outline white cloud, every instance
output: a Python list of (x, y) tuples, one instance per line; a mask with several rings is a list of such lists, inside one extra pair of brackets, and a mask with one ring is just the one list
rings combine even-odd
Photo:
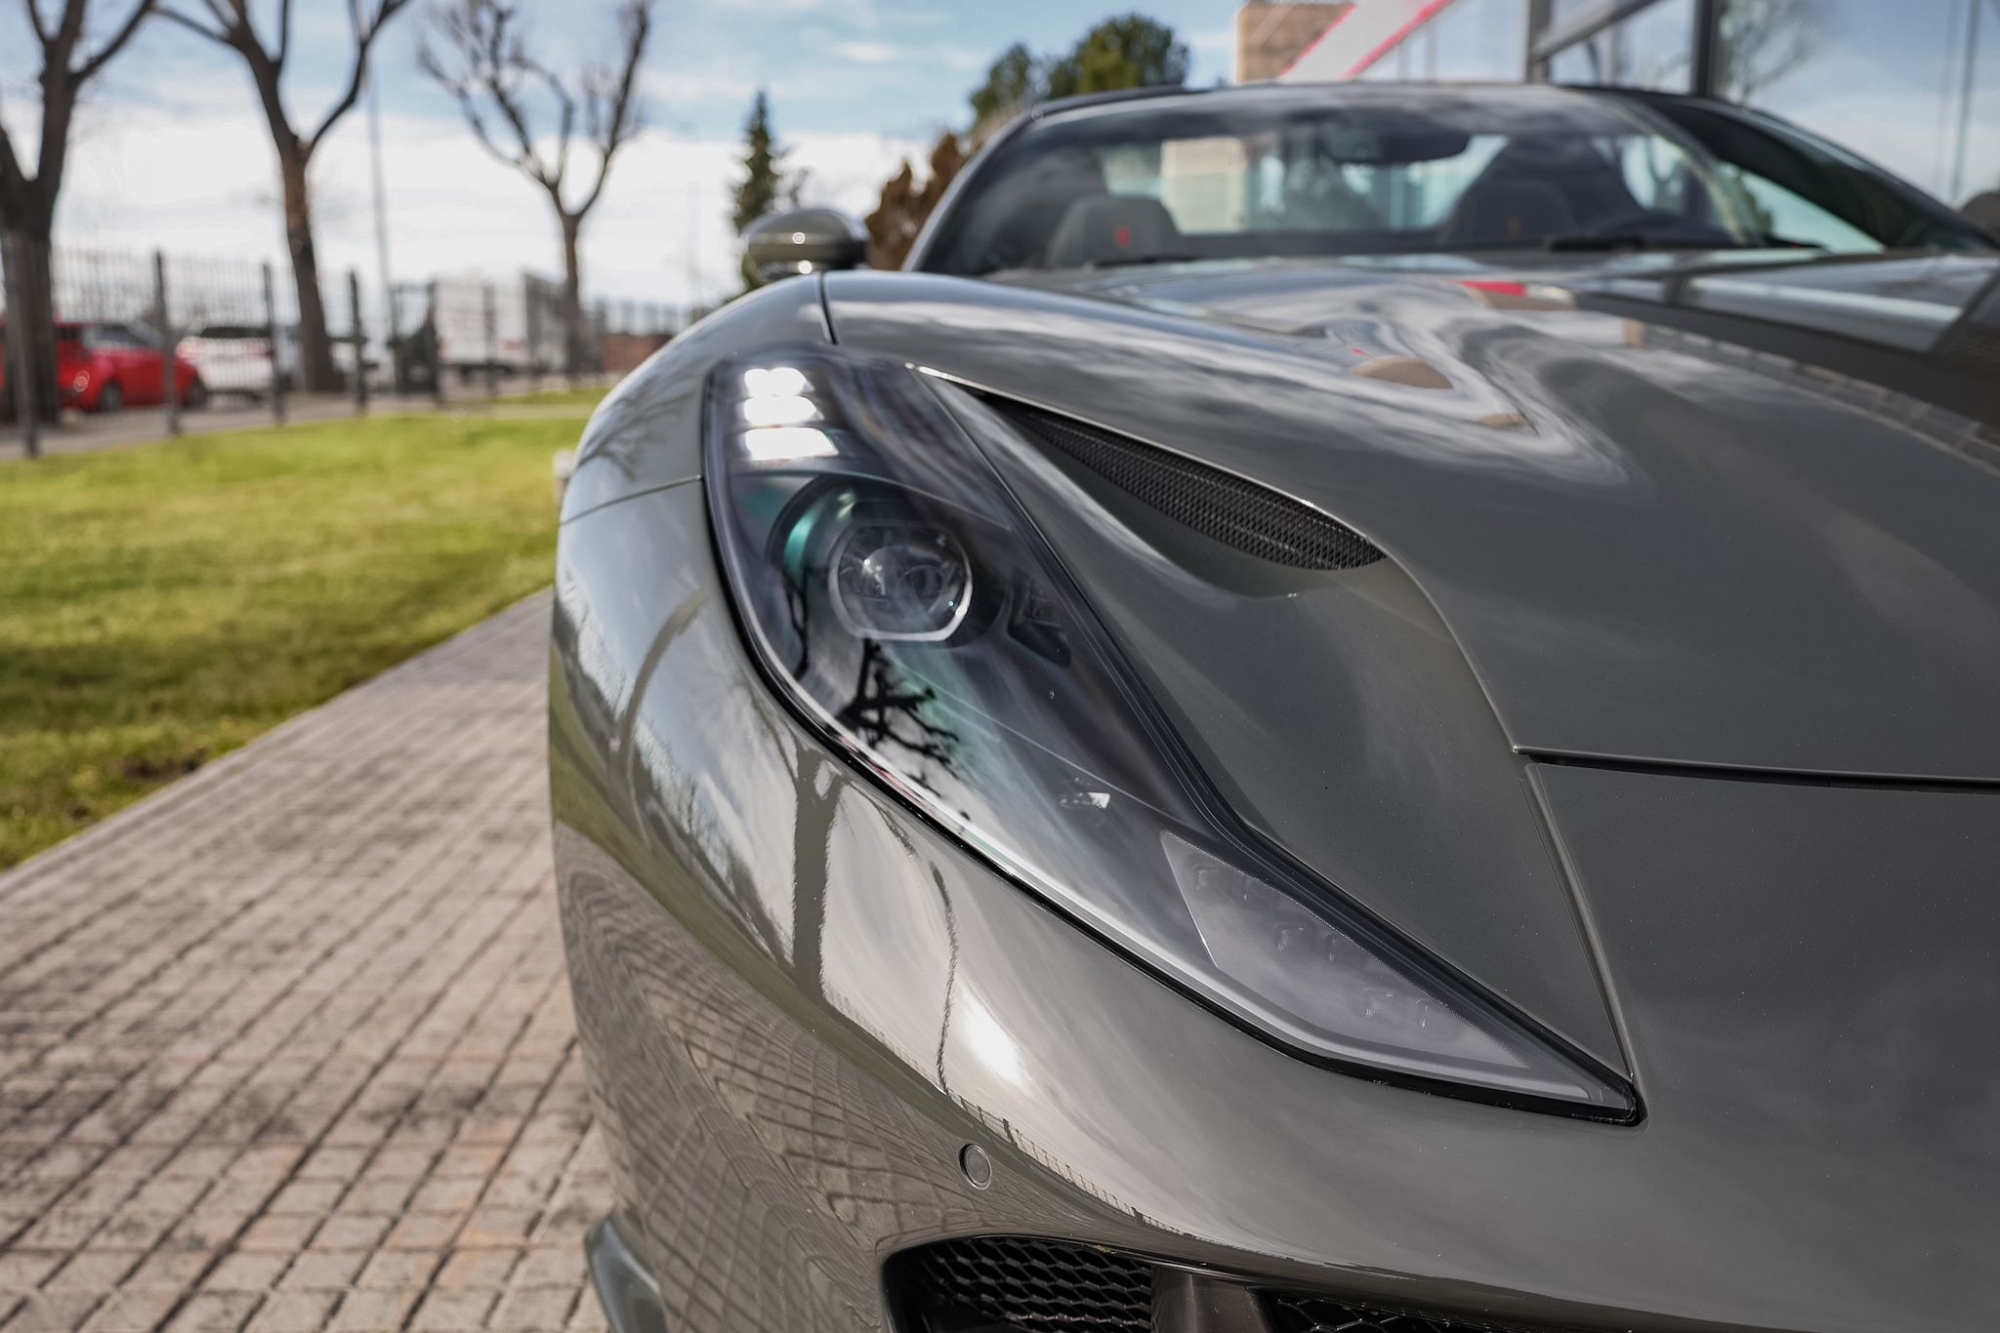
[[(274, 158), (265, 131), (238, 96), (138, 117), (107, 111), (87, 129), (87, 150), (74, 152), (58, 219), (59, 247), (215, 258), (236, 282), (254, 283), (257, 263), (269, 259), (286, 275)], [(738, 246), (727, 219), (741, 151), (734, 139), (693, 139), (654, 127), (632, 141), (616, 161), (604, 195), (583, 231), (586, 293), (595, 298), (685, 304), (692, 289), (709, 301), (735, 288)], [(553, 277), (560, 273), (560, 249), (550, 204), (538, 188), (484, 154), (464, 126), (453, 118), (387, 114), (382, 127), (392, 266), (398, 281), (422, 281), (438, 274), (476, 272), (498, 279), (529, 270)], [(365, 119), (356, 113), (323, 146), (313, 168), (317, 237), (324, 287), (333, 302), (349, 268), (360, 270), (366, 300), (373, 306), (377, 282)], [(809, 171), (808, 199), (865, 214), (904, 156), (922, 152), (921, 144), (880, 135), (802, 133), (788, 136), (792, 165)]]
[(712, 0), (718, 8), (769, 16), (792, 16), (816, 13), (836, 16), (866, 28), (874, 28), (878, 21), (872, 0)]
[(861, 64), (887, 64), (903, 58), (903, 51), (892, 43), (877, 41), (848, 41), (835, 44), (835, 53), (844, 59)]
[(1183, 38), (1193, 53), (1216, 57), (1233, 58), (1238, 39), (1233, 28), (1218, 28), (1186, 33)]
[(936, 48), (932, 57), (949, 69), (962, 72), (980, 71), (987, 68), (991, 57), (978, 51), (957, 47), (944, 46)]

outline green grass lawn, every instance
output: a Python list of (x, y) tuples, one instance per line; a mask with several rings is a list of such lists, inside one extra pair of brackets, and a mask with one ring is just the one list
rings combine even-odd
[(587, 387), (572, 389), (543, 390), (506, 397), (499, 402), (503, 406), (573, 407), (585, 413), (594, 408), (610, 391), (604, 387)]
[(575, 419), (484, 420), (474, 417), (402, 417), (187, 439), (158, 447), (0, 466), (0, 867), (11, 865), (317, 703), (493, 613), (549, 582), (554, 542), (550, 455), (578, 438), (583, 408)]

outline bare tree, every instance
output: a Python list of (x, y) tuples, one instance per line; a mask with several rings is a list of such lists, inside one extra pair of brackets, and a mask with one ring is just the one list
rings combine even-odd
[(1734, 0), (1723, 9), (1717, 86), (1722, 96), (1735, 103), (1750, 104), (1813, 57), (1826, 27), (1823, 0)]
[(59, 14), (46, 18), (40, 0), (25, 0), (26, 18), (41, 51), (39, 144), (32, 177), (4, 125), (0, 122), (0, 245), (4, 245), (5, 296), (17, 364), (27, 363), (41, 417), (54, 421), (59, 411), (55, 346), (50, 333), (54, 318), (51, 264), (53, 218), (64, 175), (74, 111), (81, 90), (128, 42), (151, 9), (154, 0), (139, 0), (122, 11), (124, 16), (93, 43), (89, 33), (90, 0), (66, 0)]
[(306, 387), (324, 391), (338, 386), (328, 333), (314, 241), (309, 171), (313, 155), (339, 120), (355, 106), (363, 87), (371, 50), (382, 29), (410, 0), (346, 0), (353, 51), (344, 91), (310, 134), (300, 134), (283, 102), (282, 85), (291, 50), (293, 0), (277, 0), (275, 45), (268, 45), (253, 23), (249, 0), (182, 0), (192, 11), (162, 5), (160, 15), (239, 54), (251, 74), (279, 160), (288, 247), (297, 295), (301, 368)]
[[(476, 138), (495, 158), (519, 171), (546, 193), (559, 223), (564, 263), (564, 317), (569, 368), (573, 373), (583, 360), (579, 239), (584, 220), (600, 198), (616, 151), (640, 130), (644, 116), (637, 93), (637, 74), (652, 28), (652, 0), (624, 0), (617, 11), (621, 64), (592, 63), (566, 78), (531, 55), (517, 8), (506, 0), (447, 0), (436, 12), (417, 59), (422, 70), (454, 96)], [(594, 173), (587, 167), (571, 180), (572, 146), (579, 133), (595, 157)], [(533, 110), (538, 103), (554, 113), (553, 139), (536, 135)]]

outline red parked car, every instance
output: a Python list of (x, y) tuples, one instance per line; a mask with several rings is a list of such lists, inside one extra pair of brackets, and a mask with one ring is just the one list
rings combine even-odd
[[(165, 402), (167, 358), (153, 336), (142, 327), (116, 322), (62, 322), (57, 324), (58, 380), (65, 406), (88, 412), (115, 412), (124, 407), (158, 405)], [(182, 405), (194, 407), (206, 400), (206, 389), (195, 367), (176, 356), (173, 360)]]

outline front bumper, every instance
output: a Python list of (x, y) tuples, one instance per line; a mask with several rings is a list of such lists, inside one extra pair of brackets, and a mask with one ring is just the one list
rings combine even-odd
[[(1755, 979), (1756, 949), (1669, 957), (1616, 992), (1634, 1049), (1648, 1120), (1636, 1127), (1593, 1124), (1389, 1087), (1306, 1065), (1180, 997), (1077, 929), (853, 773), (777, 703), (743, 651), (710, 555), (700, 486), (685, 483), (604, 507), (564, 526), (550, 730), (558, 874), (580, 1029), (619, 1188), (616, 1226), (656, 1286), (666, 1327), (677, 1330), (881, 1330), (890, 1318), (890, 1259), (926, 1242), (984, 1234), (1066, 1238), (1279, 1286), (1535, 1329), (1964, 1333), (2000, 1326), (2000, 1293), (1984, 1277), (2000, 1236), (1989, 1208), (1996, 1153), (1984, 1120), (1957, 1118), (1926, 1142), (1896, 1142), (1897, 1105), (1821, 1105), (1791, 1078), (1780, 995), (1763, 996), (1754, 1018), (1770, 1069), (1738, 1068), (1730, 1051), (1665, 1036), (1731, 1020), (1716, 1004)], [(1710, 907), (1663, 846), (1628, 885), (1589, 874), (1602, 861), (1583, 838), (1584, 879), (1629, 917), (1595, 923), (1615, 961), (1655, 900), (1683, 917)], [(1555, 797), (1585, 809), (1613, 777), (1566, 772)], [(969, 1144), (991, 1159), (991, 1183), (979, 1189), (960, 1166)], [(1889, 836), (1896, 851), (1922, 856), (1923, 819)], [(1832, 844), (1813, 873), (1840, 874)]]
[(593, 1286), (613, 1333), (667, 1333), (658, 1286), (628, 1246), (612, 1220), (606, 1218), (593, 1226), (585, 1237), (585, 1251)]

